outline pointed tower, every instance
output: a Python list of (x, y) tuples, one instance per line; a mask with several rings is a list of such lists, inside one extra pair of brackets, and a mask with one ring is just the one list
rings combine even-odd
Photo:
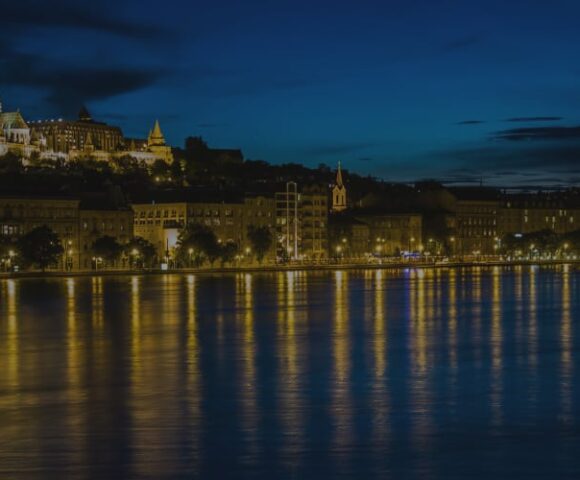
[(167, 145), (163, 134), (160, 127), (158, 119), (156, 120), (153, 128), (150, 132), (148, 138), (147, 147), (148, 151), (154, 154), (156, 158), (164, 161), (169, 164), (173, 162), (173, 157), (171, 149), (171, 146)]
[(346, 195), (346, 189), (343, 182), (342, 176), (341, 165), (339, 160), (338, 167), (336, 177), (336, 182), (332, 190), (332, 212), (339, 212), (343, 211), (347, 208)]
[(150, 147), (151, 145), (164, 146), (165, 144), (165, 139), (160, 127), (158, 119), (157, 121), (156, 119), (153, 129), (150, 133), (149, 138), (149, 143)]

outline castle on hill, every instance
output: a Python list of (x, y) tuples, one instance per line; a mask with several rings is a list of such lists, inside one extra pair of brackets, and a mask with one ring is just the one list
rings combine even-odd
[(121, 128), (94, 120), (86, 107), (82, 107), (76, 120), (54, 119), (27, 122), (19, 111), (4, 112), (0, 101), (0, 156), (10, 152), (26, 160), (36, 157), (42, 159), (59, 159), (68, 161), (92, 159), (102, 161), (111, 161), (118, 158), (127, 157), (150, 164), (160, 160), (170, 164), (173, 160), (171, 146), (167, 144), (158, 120), (156, 120), (146, 140), (131, 139), (124, 136)]

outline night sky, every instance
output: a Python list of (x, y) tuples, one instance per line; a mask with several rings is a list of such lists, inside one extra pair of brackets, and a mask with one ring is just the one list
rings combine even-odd
[(60, 1), (0, 0), (0, 94), (6, 110), (20, 108), (26, 119), (74, 117), (84, 102), (96, 118), (122, 127), (126, 135), (144, 137), (155, 118), (159, 118), (170, 143), (181, 146), (186, 135), (202, 135), (213, 147), (241, 147), (247, 158), (274, 162), (300, 162), (310, 166), (341, 161), (346, 168), (396, 181), (432, 177), (447, 181), (483, 181), (488, 184), (556, 184), (580, 182), (580, 1), (491, 0), (483, 1), (379, 1), (375, 2), (251, 1)]

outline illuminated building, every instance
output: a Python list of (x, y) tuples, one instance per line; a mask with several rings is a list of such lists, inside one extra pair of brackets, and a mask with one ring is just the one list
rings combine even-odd
[(329, 246), (330, 250), (329, 254), (346, 258), (363, 258), (367, 255), (372, 252), (370, 226), (364, 222), (345, 214), (333, 215), (329, 216)]
[[(249, 196), (245, 198), (227, 199), (212, 198), (212, 194), (208, 192), (154, 194), (146, 201), (142, 200), (133, 203), (134, 217), (134, 234), (144, 238), (155, 246), (160, 257), (168, 256), (172, 258), (180, 231), (187, 225), (199, 224), (208, 227), (213, 231), (220, 242), (226, 243), (231, 242), (237, 245), (241, 255), (252, 250), (247, 237), (247, 230), (249, 225), (274, 227), (275, 217), (274, 200), (263, 196)], [(272, 260), (274, 251), (265, 257)]]
[(491, 255), (496, 253), (496, 239), (499, 234), (498, 222), (501, 205), (501, 195), (497, 189), (485, 187), (458, 187), (446, 188), (439, 185), (419, 191), (417, 200), (418, 206), (426, 220), (426, 227), (423, 231), (423, 244), (427, 250), (429, 243), (436, 244), (436, 248), (458, 255)]
[(157, 159), (165, 161), (167, 163), (171, 163), (173, 160), (172, 152), (171, 151), (171, 147), (167, 145), (163, 134), (160, 127), (158, 120), (156, 120), (154, 126), (152, 130), (149, 134), (147, 142), (147, 150)]
[(275, 192), (276, 218), (276, 227), (280, 256), (292, 259), (317, 260), (326, 258), (328, 253), (328, 195), (325, 189), (316, 185), (303, 187), (300, 193), (297, 183), (288, 182), (284, 190)]
[[(75, 198), (40, 196), (3, 196), (0, 200), (0, 234), (14, 240), (37, 227), (46, 226), (59, 236), (63, 245), (75, 250), (78, 250), (78, 222), (79, 200)], [(78, 262), (74, 262), (74, 268), (78, 267)], [(66, 261), (63, 255), (62, 262)]]
[(92, 151), (112, 152), (121, 148), (124, 142), (123, 134), (119, 127), (107, 125), (106, 123), (95, 121), (86, 108), (82, 107), (76, 120), (70, 120), (56, 119), (31, 122), (32, 130), (42, 135), (46, 140), (46, 148), (51, 151), (68, 154), (75, 151), (83, 152), (87, 146)]
[(422, 216), (418, 213), (392, 213), (378, 209), (359, 209), (352, 212), (353, 218), (367, 226), (369, 234), (368, 248), (367, 252), (377, 255), (386, 255), (390, 256), (397, 255), (405, 251), (409, 251), (413, 252), (421, 250), (422, 226)]
[(536, 194), (516, 194), (506, 195), (502, 203), (499, 220), (499, 229), (502, 235), (520, 233), (525, 234), (548, 229), (558, 234), (565, 234), (580, 229), (580, 202), (575, 198), (568, 198), (562, 193), (538, 193)]
[(33, 152), (38, 152), (43, 140), (39, 135), (32, 134), (29, 126), (19, 111), (9, 112), (3, 112), (2, 105), (0, 101), (0, 155), (4, 155), (10, 152), (20, 157), (26, 158), (30, 157)]
[(121, 245), (125, 244), (133, 238), (133, 210), (126, 202), (120, 191), (117, 189), (107, 193), (83, 194), (79, 207), (79, 245), (77, 257), (78, 264), (81, 269), (88, 269), (94, 267), (92, 247), (93, 243), (99, 238), (105, 236), (113, 237)]
[(133, 213), (126, 203), (119, 202), (119, 193), (110, 192), (106, 193), (83, 194), (82, 197), (58, 197), (47, 195), (22, 194), (17, 196), (4, 195), (0, 199), (0, 234), (14, 240), (37, 227), (48, 226), (59, 238), (64, 250), (59, 268), (64, 269), (87, 269), (91, 267), (92, 245), (97, 238), (106, 235), (113, 237), (121, 244), (125, 243), (133, 237)]
[(156, 121), (146, 140), (125, 139), (120, 127), (109, 125), (103, 122), (95, 121), (86, 108), (82, 107), (76, 120), (51, 119), (31, 122), (33, 133), (43, 139), (43, 156), (60, 157), (67, 160), (82, 160), (91, 159), (101, 161), (110, 161), (116, 158), (129, 157), (151, 164), (157, 160), (161, 160), (171, 164), (173, 160), (171, 146), (167, 145), (158, 121)]

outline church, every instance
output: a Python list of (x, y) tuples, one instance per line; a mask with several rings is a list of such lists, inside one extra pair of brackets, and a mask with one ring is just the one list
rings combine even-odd
[(341, 163), (339, 161), (337, 171), (335, 184), (332, 190), (332, 206), (331, 211), (337, 213), (346, 210), (347, 206), (347, 195), (346, 188), (343, 182), (341, 167)]

